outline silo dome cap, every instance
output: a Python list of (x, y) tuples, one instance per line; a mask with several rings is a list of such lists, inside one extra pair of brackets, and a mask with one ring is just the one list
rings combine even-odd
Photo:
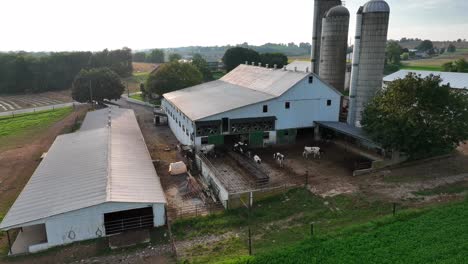
[(388, 4), (383, 0), (371, 0), (364, 5), (363, 9), (363, 13), (380, 13), (378, 12), (384, 13), (388, 13), (390, 12), (390, 8)]
[(345, 16), (350, 16), (350, 14), (347, 8), (343, 6), (336, 6), (332, 8), (327, 12), (326, 17), (330, 17)]

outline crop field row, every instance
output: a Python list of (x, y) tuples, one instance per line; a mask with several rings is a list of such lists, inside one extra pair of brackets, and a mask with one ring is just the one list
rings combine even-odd
[(51, 92), (46, 94), (23, 95), (5, 96), (0, 96), (0, 112), (13, 111), (28, 108), (33, 108), (66, 103), (73, 101), (70, 97), (66, 96), (51, 96)]
[(428, 210), (403, 212), (394, 217), (388, 217), (351, 228), (334, 235), (316, 237), (308, 239), (293, 247), (251, 257), (240, 257), (223, 263), (251, 264), (298, 263), (466, 263), (468, 248), (468, 201)]

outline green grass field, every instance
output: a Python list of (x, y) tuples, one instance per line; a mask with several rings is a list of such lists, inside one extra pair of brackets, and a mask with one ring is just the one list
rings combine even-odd
[(130, 98), (141, 101), (145, 101), (144, 100), (142, 96), (142, 94), (134, 94), (130, 95)]
[[(392, 214), (392, 204), (378, 201), (369, 201), (363, 197), (352, 195), (342, 195), (324, 199), (313, 195), (305, 189), (296, 189), (282, 195), (269, 198), (255, 204), (250, 217), (250, 223), (253, 239), (253, 252), (256, 254), (276, 251), (310, 237), (310, 223), (315, 223), (315, 231), (319, 234), (328, 234), (347, 226), (366, 222), (377, 217)], [(189, 260), (194, 263), (212, 263), (248, 255), (247, 238), (247, 229), (249, 222), (246, 209), (238, 209), (208, 216), (175, 221), (171, 227), (176, 240), (184, 240), (199, 236), (213, 234), (217, 235), (232, 232), (232, 236), (227, 237), (214, 246), (195, 246), (189, 250), (190, 254)]]
[(33, 113), (21, 114), (14, 117), (9, 116), (0, 118), (0, 139), (11, 136), (16, 136), (21, 135), (29, 131), (46, 127), (70, 114), (73, 111), (71, 107), (59, 108), (61, 109), (50, 110)]
[(394, 217), (387, 217), (348, 229), (332, 235), (321, 235), (305, 240), (296, 246), (251, 257), (243, 257), (229, 260), (223, 263), (251, 264), (298, 263), (399, 263), (466, 263), (468, 248), (468, 201), (456, 204), (443, 206), (428, 210), (403, 212)]
[(440, 66), (408, 66), (404, 65), (399, 68), (401, 69), (409, 70), (426, 71), (443, 71), (442, 67)]

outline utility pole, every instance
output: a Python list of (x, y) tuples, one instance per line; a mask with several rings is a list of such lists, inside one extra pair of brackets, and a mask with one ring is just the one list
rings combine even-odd
[(126, 83), (127, 90), (127, 94), (130, 99), (130, 93), (128, 85), (128, 80)]
[(94, 110), (93, 96), (92, 89), (92, 82), (90, 79), (89, 84), (90, 99), (90, 100), (93, 107)]

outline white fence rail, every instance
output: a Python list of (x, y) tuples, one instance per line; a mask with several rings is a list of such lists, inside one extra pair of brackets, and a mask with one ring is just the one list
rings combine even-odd
[(17, 110), (5, 112), (0, 112), (0, 116), (14, 116), (19, 114), (30, 113), (41, 111), (50, 110), (72, 106), (78, 105), (80, 103), (74, 102), (69, 102), (71, 103), (66, 103), (60, 104), (50, 105), (32, 108), (19, 109)]

